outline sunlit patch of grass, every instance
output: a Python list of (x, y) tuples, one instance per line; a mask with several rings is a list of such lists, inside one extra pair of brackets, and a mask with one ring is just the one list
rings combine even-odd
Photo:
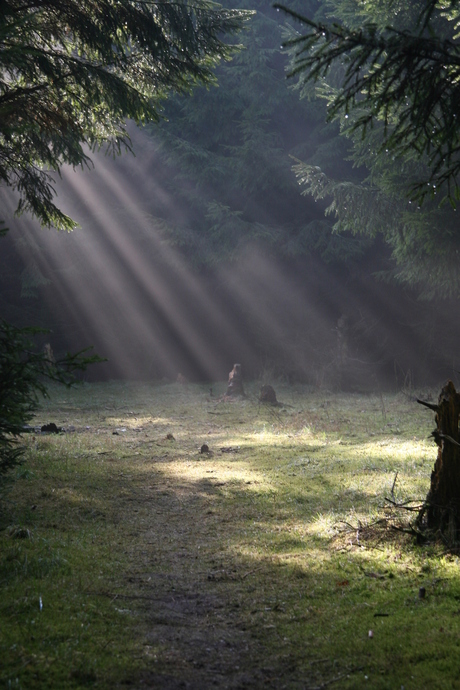
[(334, 513), (320, 513), (313, 517), (306, 528), (309, 534), (324, 538), (331, 538), (336, 533), (337, 517)]
[(168, 477), (185, 480), (188, 482), (197, 482), (205, 480), (214, 482), (218, 481), (221, 492), (230, 490), (231, 492), (232, 487), (240, 489), (241, 488), (246, 492), (260, 494), (264, 494), (267, 490), (276, 491), (268, 481), (264, 473), (255, 471), (244, 463), (236, 462), (228, 465), (228, 461), (224, 462), (220, 462), (200, 461), (198, 457), (191, 462), (185, 463), (184, 462), (172, 464), (168, 469)]

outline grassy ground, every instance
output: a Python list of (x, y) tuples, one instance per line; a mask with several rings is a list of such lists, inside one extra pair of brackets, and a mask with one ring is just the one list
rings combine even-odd
[[(460, 584), (458, 559), (436, 547), (416, 547), (409, 536), (390, 527), (408, 518), (405, 512), (392, 513), (384, 497), (424, 499), (437, 448), (427, 438), (434, 427), (433, 414), (402, 395), (364, 396), (317, 393), (300, 387), (275, 387), (284, 407), (267, 407), (257, 404), (258, 385), (248, 386), (247, 400), (221, 401), (225, 385), (205, 386), (88, 384), (74, 391), (53, 390), (51, 400), (44, 403), (35, 424), (54, 422), (67, 430), (61, 435), (30, 434), (26, 438), (27, 456), (7, 494), (3, 494), (0, 539), (0, 688), (157, 688), (296, 688), (460, 689)], [(199, 451), (205, 443), (210, 453)]]

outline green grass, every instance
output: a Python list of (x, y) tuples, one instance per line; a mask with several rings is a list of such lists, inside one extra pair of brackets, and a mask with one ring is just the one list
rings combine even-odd
[[(248, 385), (248, 399), (229, 402), (218, 400), (226, 386), (216, 383), (212, 398), (206, 385), (87, 384), (74, 391), (53, 389), (51, 399), (44, 402), (35, 424), (53, 422), (69, 430), (63, 435), (28, 435), (26, 460), (1, 502), (0, 561), (0, 688), (179, 688), (184, 681), (197, 688), (358, 688), (387, 689), (460, 688), (460, 584), (458, 559), (438, 546), (417, 547), (409, 536), (391, 527), (404, 526), (409, 514), (392, 510), (386, 499), (393, 488), (396, 501), (425, 498), (437, 447), (427, 438), (434, 427), (433, 414), (401, 394), (371, 396), (322, 394), (302, 387), (275, 386), (282, 409), (257, 405), (257, 384)], [(211, 453), (199, 453), (205, 442)]]

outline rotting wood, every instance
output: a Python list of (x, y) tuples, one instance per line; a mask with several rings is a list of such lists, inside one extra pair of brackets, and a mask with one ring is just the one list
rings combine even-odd
[(424, 505), (421, 509), (415, 526), (440, 534), (445, 542), (452, 544), (460, 540), (460, 450), (459, 435), (460, 395), (456, 390), (452, 381), (448, 381), (442, 389), (438, 401), (438, 405), (434, 405), (419, 400), (418, 402), (436, 411), (435, 421), (437, 426), (432, 435), (438, 447), (438, 455), (431, 476), (431, 485)]

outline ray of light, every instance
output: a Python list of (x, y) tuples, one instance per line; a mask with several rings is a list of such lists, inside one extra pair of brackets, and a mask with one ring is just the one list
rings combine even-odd
[(165, 242), (164, 232), (159, 221), (145, 213), (146, 199), (153, 198), (164, 208), (174, 209), (175, 201), (161, 180), (161, 173), (149, 176), (144, 172), (153, 167), (154, 152), (149, 143), (144, 157), (122, 165), (113, 160), (97, 157), (95, 171), (83, 173), (65, 170), (60, 200), (66, 212), (81, 220), (82, 228), (69, 235), (40, 230), (33, 224), (23, 219), (22, 227), (26, 243), (37, 245), (36, 260), (43, 274), (53, 277), (52, 296), (82, 333), (95, 334), (100, 354), (108, 356), (118, 377), (134, 378), (148, 373), (151, 360), (153, 373), (164, 372), (173, 377), (187, 362), (208, 379), (218, 378), (236, 362), (254, 360), (254, 350), (263, 357), (264, 350), (278, 353), (281, 369), (300, 368), (313, 379), (318, 365), (325, 366), (336, 357), (337, 335), (335, 329), (338, 316), (349, 311), (362, 312), (364, 321), (374, 321), (378, 325), (366, 335), (370, 350), (379, 348), (392, 317), (396, 323), (391, 334), (400, 350), (416, 347), (415, 338), (399, 328), (404, 316), (401, 306), (393, 302), (393, 295), (368, 281), (365, 296), (358, 293), (357, 285), (348, 285), (330, 268), (315, 264), (312, 276), (300, 282), (298, 273), (291, 273), (273, 256), (256, 245), (245, 247), (235, 262), (220, 268), (211, 284), (220, 286), (221, 295), (210, 293), (207, 281), (190, 267), (179, 251)]
[[(90, 175), (79, 175), (72, 171), (66, 171), (64, 177), (77, 201), (81, 202), (92, 217), (93, 225), (92, 232), (78, 230), (77, 237), (65, 236), (56, 241), (56, 235), (47, 234), (40, 239), (47, 249), (37, 258), (45, 274), (52, 269), (58, 277), (56, 291), (61, 291), (66, 306), (85, 315), (89, 331), (98, 331), (116, 362), (128, 361), (125, 334), (134, 334), (145, 351), (151, 350), (164, 364), (179, 359), (181, 344), (185, 344), (200, 367), (211, 378), (218, 367), (219, 358), (212, 340), (212, 331), (219, 333), (219, 337), (231, 337), (237, 349), (245, 350), (244, 340), (232, 327), (181, 258), (163, 243), (156, 233), (154, 224), (136, 209), (141, 203), (132, 187), (124, 185), (101, 164), (99, 168), (99, 181), (105, 188), (103, 198), (93, 186)], [(149, 237), (150, 250), (161, 257), (161, 266), (153, 265), (140, 246), (134, 242), (126, 225), (127, 220), (138, 228), (143, 226)], [(166, 347), (157, 336), (155, 320), (148, 312), (148, 302), (173, 334)], [(207, 315), (213, 326), (211, 332), (203, 332), (194, 322), (194, 314), (191, 306)], [(68, 263), (69, 253), (76, 268), (74, 276), (63, 268)], [(78, 270), (83, 265), (85, 269), (86, 280), (79, 279)], [(122, 372), (126, 375), (137, 367), (135, 363)], [(119, 208), (126, 208), (126, 213), (120, 219)]]

